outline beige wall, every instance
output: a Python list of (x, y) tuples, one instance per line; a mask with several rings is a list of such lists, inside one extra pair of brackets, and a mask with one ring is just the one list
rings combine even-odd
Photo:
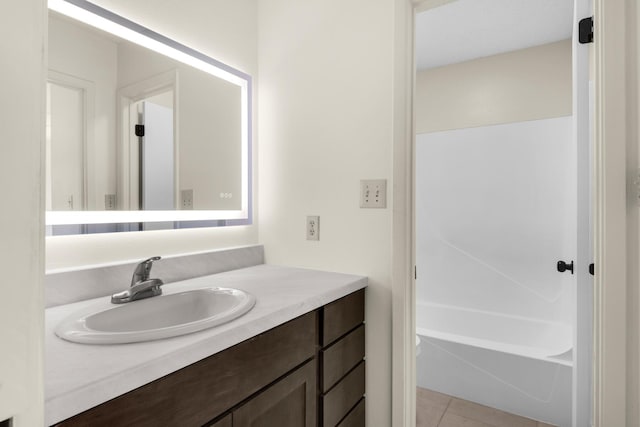
[(421, 133), (563, 116), (572, 115), (571, 82), (571, 40), (567, 40), (427, 70), (419, 71), (416, 77), (416, 133)]
[(44, 216), (44, 205), (42, 165), (44, 160), (45, 78), (44, 48), (46, 25), (46, 2), (42, 0), (12, 2), (9, 13), (0, 13), (0, 51), (2, 55), (2, 78), (0, 86), (0, 181), (3, 185), (4, 200), (0, 209), (0, 269), (2, 276), (0, 307), (0, 421), (14, 416), (14, 427), (40, 426), (43, 422), (43, 386), (42, 382), (43, 334), (43, 295), (42, 291)]
[[(259, 8), (260, 122), (260, 242), (265, 244), (266, 262), (368, 275), (366, 314), (367, 369), (366, 384), (368, 426), (391, 426), (391, 252), (392, 200), (389, 196), (387, 209), (359, 209), (359, 180), (367, 178), (388, 178), (388, 195), (392, 194), (393, 117), (394, 1), (343, 0), (261, 0)], [(305, 241), (305, 219), (307, 215), (320, 215), (320, 241)]]
[[(257, 76), (257, 5), (255, 0), (191, 0), (187, 2), (158, 2), (154, 0), (140, 0), (133, 2), (125, 0), (100, 0), (94, 2), (164, 35), (252, 75)], [(166, 255), (258, 243), (257, 225), (248, 226), (107, 234), (49, 237), (46, 241), (46, 269), (64, 268), (145, 258), (151, 255)], [(258, 210), (254, 203), (254, 224)], [(257, 164), (257, 155), (254, 149), (254, 164)], [(254, 131), (254, 147), (258, 138)], [(254, 202), (257, 189), (254, 184)]]

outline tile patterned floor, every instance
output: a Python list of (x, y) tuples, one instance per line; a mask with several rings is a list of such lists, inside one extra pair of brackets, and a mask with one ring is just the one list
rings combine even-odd
[(551, 425), (518, 416), (495, 409), (422, 388), (417, 388), (417, 427), (553, 427)]

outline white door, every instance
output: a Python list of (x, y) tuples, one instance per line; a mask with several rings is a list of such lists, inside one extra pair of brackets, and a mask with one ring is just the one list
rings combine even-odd
[(175, 209), (174, 196), (174, 155), (173, 132), (173, 109), (146, 101), (143, 104), (145, 133), (142, 146), (142, 209), (147, 210), (171, 210)]
[(85, 209), (84, 138), (84, 94), (83, 89), (47, 82), (47, 136), (46, 141), (47, 177), (46, 194), (47, 210), (66, 211), (81, 210)]
[(573, 65), (572, 69), (573, 93), (573, 135), (576, 147), (577, 169), (577, 216), (576, 243), (577, 251), (575, 264), (576, 284), (576, 304), (574, 338), (573, 373), (573, 427), (591, 426), (593, 332), (592, 328), (593, 316), (593, 277), (589, 272), (589, 265), (593, 260), (591, 225), (591, 153), (590, 114), (591, 108), (589, 74), (589, 44), (581, 44), (578, 40), (578, 26), (580, 20), (593, 15), (591, 0), (574, 0)]
[[(156, 104), (147, 100), (143, 102), (143, 113), (144, 135), (141, 146), (141, 206), (143, 210), (175, 210), (175, 176), (174, 172), (175, 166), (173, 122), (173, 109), (168, 107)], [(144, 230), (173, 228), (173, 223), (159, 222), (148, 222), (144, 224)]]

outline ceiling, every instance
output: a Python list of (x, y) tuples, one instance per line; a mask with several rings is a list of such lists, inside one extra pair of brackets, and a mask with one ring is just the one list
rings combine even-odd
[(570, 38), (572, 34), (573, 10), (573, 0), (455, 0), (417, 14), (416, 19), (416, 64), (418, 69), (427, 69), (553, 42)]

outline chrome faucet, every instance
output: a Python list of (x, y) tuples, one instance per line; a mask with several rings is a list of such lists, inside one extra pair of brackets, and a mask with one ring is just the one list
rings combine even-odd
[(150, 280), (150, 272), (154, 261), (160, 260), (162, 257), (156, 256), (141, 262), (137, 265), (132, 277), (130, 289), (111, 295), (111, 302), (114, 304), (119, 304), (126, 303), (141, 299), (157, 296), (162, 294), (161, 286), (163, 285), (163, 280), (155, 278)]

